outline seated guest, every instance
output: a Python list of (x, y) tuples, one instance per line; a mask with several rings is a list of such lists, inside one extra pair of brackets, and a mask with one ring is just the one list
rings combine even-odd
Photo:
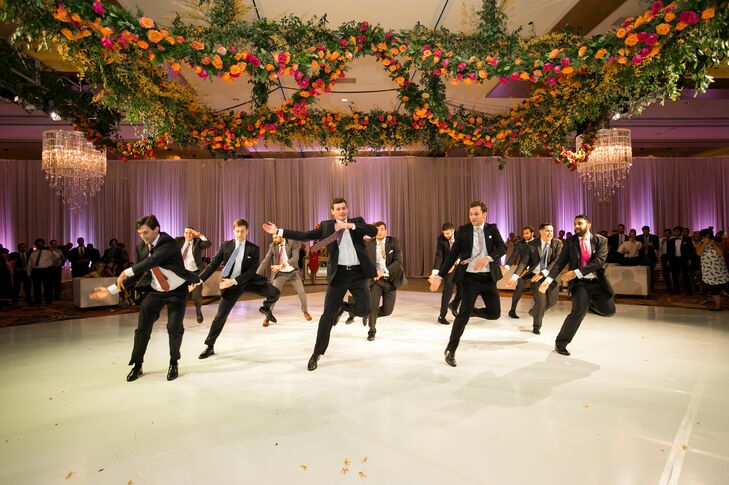
[(95, 263), (94, 262), (92, 271), (83, 276), (83, 278), (92, 278), (113, 277), (115, 276), (111, 270), (109, 269), (108, 265), (101, 261), (99, 261)]
[(636, 239), (636, 229), (631, 229), (627, 239), (619, 246), (617, 252), (622, 255), (622, 264), (628, 266), (640, 265), (640, 252), (643, 244)]

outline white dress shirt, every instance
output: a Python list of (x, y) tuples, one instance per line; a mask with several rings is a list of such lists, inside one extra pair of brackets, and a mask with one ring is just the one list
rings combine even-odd
[(618, 249), (618, 253), (623, 253), (624, 257), (629, 258), (634, 258), (638, 257), (640, 249), (642, 248), (642, 243), (636, 241), (632, 241), (628, 239), (620, 245)]
[(385, 243), (385, 239), (380, 240), (376, 240), (376, 266), (378, 271), (382, 271), (383, 273), (382, 277), (386, 278), (389, 277), (389, 272), (387, 268), (386, 261)]
[[(181, 249), (181, 254), (185, 255), (185, 249), (188, 248), (186, 257), (183, 257), (184, 267), (189, 271), (196, 271), (199, 269), (196, 264), (193, 252), (193, 247), (194, 239), (190, 241), (185, 241)], [(201, 241), (208, 241), (204, 235), (200, 235), (199, 237)]]
[(236, 259), (231, 272), (230, 279), (236, 279), (241, 273), (241, 269), (245, 251), (245, 246), (246, 240), (240, 241), (235, 240), (236, 244), (236, 248), (240, 247), (237, 256), (236, 254)]
[[(175, 290), (187, 282), (184, 279), (176, 274), (172, 271), (162, 267), (158, 267), (167, 280), (169, 287), (169, 291)], [(151, 278), (151, 288), (160, 292), (165, 292), (154, 274), (150, 268)], [(120, 290), (115, 283), (107, 288), (112, 295), (120, 292)], [(132, 267), (130, 267), (124, 270), (124, 274), (129, 278), (133, 277), (135, 274)], [(156, 247), (160, 237), (159, 234), (152, 243), (152, 248)]]
[[(486, 247), (487, 240), (484, 229), (485, 224), (478, 226), (473, 226), (473, 243), (471, 257), (467, 267), (466, 272), (475, 273), (483, 273), (490, 272), (490, 266), (487, 264), (479, 270), (475, 269), (475, 262), (483, 256), (488, 257), (489, 264), (493, 260), (488, 254)], [(479, 231), (483, 236), (483, 248), (480, 248), (479, 235)]]
[(281, 256), (279, 261), (279, 265), (283, 265), (283, 268), (278, 272), (283, 273), (289, 273), (295, 270), (288, 262), (289, 258), (286, 249), (286, 244), (285, 246), (286, 241), (284, 238), (279, 246), (281, 252)]

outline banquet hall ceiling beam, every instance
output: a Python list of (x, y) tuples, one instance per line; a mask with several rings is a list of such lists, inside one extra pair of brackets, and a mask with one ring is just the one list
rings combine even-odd
[(584, 35), (590, 32), (626, 1), (624, 0), (580, 0), (552, 27), (551, 32), (561, 32), (568, 28), (580, 35)]

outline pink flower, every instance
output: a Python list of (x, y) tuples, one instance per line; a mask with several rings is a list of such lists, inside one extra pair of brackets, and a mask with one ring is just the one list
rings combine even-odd
[(690, 11), (685, 11), (681, 13), (679, 17), (680, 21), (684, 23), (689, 25), (693, 25), (699, 22), (699, 17), (694, 11), (688, 10)]
[(643, 42), (647, 39), (648, 35), (648, 33), (646, 32), (641, 32), (639, 33), (638, 34), (638, 40), (639, 42)]
[(520, 76), (518, 72), (513, 72), (511, 75), (511, 79), (515, 81), (518, 81)]
[(476, 80), (476, 76), (477, 77), (475, 73), (470, 73), (469, 75), (468, 73), (468, 78), (472, 80)]
[(339, 42), (341, 46), (346, 47), (349, 45), (348, 41), (345, 39), (341, 39)]
[(542, 68), (543, 71), (546, 72), (550, 71), (553, 67), (554, 67), (552, 63), (545, 63)]
[(644, 48), (642, 48), (640, 52), (640, 55), (644, 57), (648, 55), (651, 51), (651, 49), (646, 47)]
[(365, 42), (366, 38), (364, 35), (361, 35), (357, 37), (357, 42), (360, 43), (360, 44)]
[(236, 51), (236, 47), (233, 45), (228, 45), (227, 48), (228, 52), (232, 53)]
[(507, 84), (509, 80), (507, 77), (501, 77), (500, 79), (500, 83), (503, 84)]
[(429, 44), (427, 44), (423, 46), (422, 51), (425, 52), (425, 51), (430, 50), (430, 48)]
[(638, 64), (642, 62), (643, 58), (640, 54), (636, 54), (631, 60), (631, 63), (634, 64)]
[(441, 49), (437, 49), (434, 53), (435, 56), (440, 57), (442, 56), (443, 52)]
[(436, 69), (433, 71), (433, 75), (436, 76), (440, 76), (441, 72), (441, 70), (440, 69)]
[(360, 30), (362, 31), (366, 31), (369, 27), (369, 23), (365, 21), (362, 21), (360, 25)]
[(654, 1), (651, 7), (651, 13), (655, 16), (663, 7), (663, 2), (659, 1)]
[(441, 65), (444, 67), (447, 67), (449, 63), (448, 59), (444, 59), (441, 61)]
[(654, 46), (657, 42), (658, 38), (657, 34), (653, 33), (654, 34), (650, 34), (645, 40), (644, 43), (649, 46)]
[(389, 32), (385, 34), (385, 38), (389, 40), (390, 39), (392, 38), (392, 33)]
[(101, 43), (103, 47), (108, 48), (113, 48), (115, 44), (113, 40), (107, 37), (103, 37), (101, 40)]
[(499, 64), (499, 60), (494, 58), (494, 60), (493, 58), (490, 62), (490, 64), (493, 66), (497, 66)]
[(557, 81), (556, 78), (552, 77), (550, 77), (547, 79), (547, 83), (550, 85), (552, 85), (556, 84)]
[(462, 62), (460, 63), (459, 63), (457, 67), (458, 71), (462, 71), (466, 68), (466, 64)]
[(562, 72), (562, 68), (560, 66), (556, 66), (553, 68), (553, 72), (556, 74), (560, 74)]
[(570, 59), (567, 57), (563, 57), (560, 62), (563, 67), (565, 67), (569, 65), (570, 63)]
[(93, 3), (92, 7), (94, 11), (97, 15), (104, 15), (105, 11), (103, 7), (103, 6), (99, 0), (95, 0)]

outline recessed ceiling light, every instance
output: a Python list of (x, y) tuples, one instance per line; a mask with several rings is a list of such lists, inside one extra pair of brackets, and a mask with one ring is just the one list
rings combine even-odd
[(341, 98), (342, 103), (343, 102), (347, 102), (349, 101), (348, 98)]

